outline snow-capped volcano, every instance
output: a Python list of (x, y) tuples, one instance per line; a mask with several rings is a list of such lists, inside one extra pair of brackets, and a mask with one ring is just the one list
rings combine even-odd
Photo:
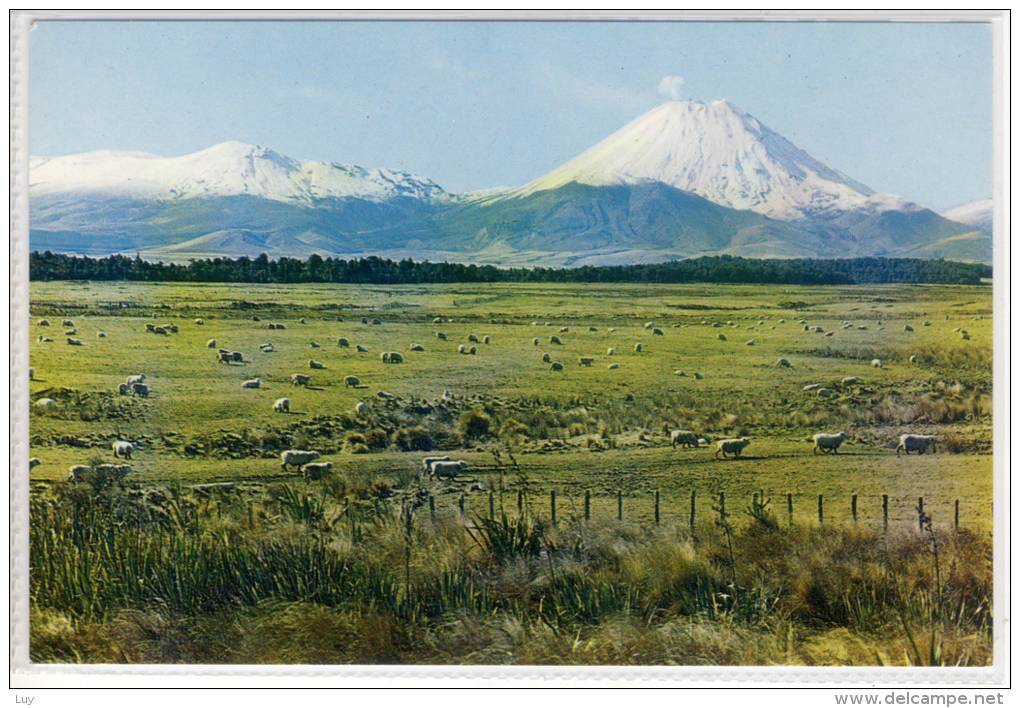
[(994, 211), (994, 203), (992, 199), (982, 199), (962, 204), (943, 212), (942, 216), (953, 221), (975, 227), (989, 233), (993, 231)]
[(904, 208), (907, 203), (885, 195), (876, 195), (872, 189), (827, 166), (727, 101), (701, 102), (688, 100), (668, 102), (652, 109), (565, 164), (510, 194), (521, 195), (557, 188), (572, 182), (596, 186), (658, 182), (698, 195), (720, 205), (787, 220), (868, 207)]
[(252, 196), (281, 202), (309, 204), (321, 199), (346, 198), (380, 201), (406, 197), (427, 201), (448, 199), (446, 192), (431, 180), (406, 173), (377, 168), (370, 169), (334, 163), (295, 160), (265, 147), (238, 142), (226, 142), (195, 153), (169, 158), (138, 152), (102, 151), (51, 158), (32, 158), (30, 165), (30, 193), (34, 198), (55, 194), (95, 195), (152, 200), (177, 200), (204, 197)]

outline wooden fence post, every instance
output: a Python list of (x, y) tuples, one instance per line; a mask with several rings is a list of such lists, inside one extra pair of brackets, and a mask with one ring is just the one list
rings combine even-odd
[(957, 532), (959, 530), (960, 510), (960, 500), (956, 498), (954, 506), (954, 528)]
[(623, 499), (622, 490), (618, 490), (617, 495), (617, 513), (618, 521), (623, 521)]
[(494, 496), (492, 491), (490, 490), (488, 499), (489, 505), (489, 518), (492, 519), (494, 518)]
[(553, 526), (557, 526), (557, 519), (556, 496), (556, 491), (552, 489), (550, 493), (551, 513), (551, 522)]
[(724, 522), (726, 513), (725, 512), (725, 492), (720, 491), (719, 496), (719, 506), (720, 522)]
[(854, 493), (851, 498), (851, 507), (852, 519), (854, 523), (857, 523), (858, 518), (857, 509), (857, 505), (858, 495)]
[(923, 530), (924, 524), (924, 502), (923, 497), (918, 497), (917, 511), (918, 515), (919, 530)]
[(884, 494), (882, 496), (883, 524), (884, 531), (888, 529), (889, 516), (888, 495)]
[(793, 497), (792, 493), (787, 493), (787, 505), (788, 521), (788, 525), (792, 527), (793, 523)]
[(657, 489), (654, 493), (654, 507), (655, 525), (658, 526), (660, 525), (660, 493)]
[(430, 493), (428, 498), (429, 500), (429, 505), (430, 517), (433, 521), (435, 520), (436, 510), (435, 501), (435, 497)]
[(818, 498), (818, 517), (819, 527), (823, 526), (824, 522), (823, 501), (823, 495), (819, 493)]
[(691, 492), (690, 503), (690, 510), (689, 523), (691, 532), (693, 533), (695, 526), (696, 502), (696, 490), (692, 488)]
[(465, 517), (465, 497), (463, 494), (459, 497), (458, 502), (459, 512), (462, 519)]
[(524, 507), (524, 499), (523, 490), (518, 490), (517, 495), (517, 501), (518, 515), (523, 517)]
[(590, 491), (586, 491), (584, 498), (584, 516), (586, 525), (590, 523), (591, 513), (591, 498)]

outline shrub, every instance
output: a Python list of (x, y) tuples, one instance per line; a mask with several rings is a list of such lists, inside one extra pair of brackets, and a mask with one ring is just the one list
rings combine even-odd
[(484, 438), (489, 434), (491, 419), (485, 414), (479, 411), (468, 411), (461, 416), (458, 422), (458, 429), (463, 439), (467, 441)]

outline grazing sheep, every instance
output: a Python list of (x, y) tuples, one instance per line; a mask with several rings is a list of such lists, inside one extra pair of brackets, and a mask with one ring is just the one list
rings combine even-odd
[(896, 455), (899, 456), (901, 451), (908, 456), (912, 451), (922, 455), (930, 449), (932, 453), (936, 453), (936, 439), (934, 435), (912, 434), (903, 434), (900, 438), (899, 443), (896, 449)]
[(259, 350), (264, 353), (271, 353), (275, 352), (275, 346), (271, 342), (267, 342), (259, 345)]
[(855, 385), (860, 383), (860, 378), (856, 376), (848, 376), (841, 379), (841, 385), (846, 386)]
[(128, 395), (131, 391), (131, 387), (126, 383), (122, 383), (118, 385), (118, 391), (119, 395)]
[(332, 467), (332, 462), (313, 462), (305, 464), (301, 468), (302, 475), (305, 479), (311, 481), (315, 481), (323, 479), (330, 474)]
[(261, 378), (255, 378), (253, 379), (246, 380), (241, 383), (242, 388), (251, 389), (257, 389), (261, 388)]
[(909, 362), (912, 364), (916, 364), (918, 359), (917, 360), (917, 355), (911, 355), (909, 358)]
[(57, 404), (55, 400), (51, 398), (39, 398), (34, 404), (35, 408), (42, 410), (51, 410), (55, 409)]
[(75, 326), (72, 320), (68, 319), (64, 319), (62, 322), (62, 326), (67, 327), (73, 327)]
[(722, 333), (718, 333), (716, 338), (720, 341), (727, 341), (727, 339), (726, 335)]
[(97, 338), (106, 338), (107, 335), (106, 335), (105, 331), (101, 330), (97, 330)]
[(788, 359), (781, 357), (776, 360), (776, 365), (782, 368), (790, 368), (791, 364)]
[(127, 377), (126, 382), (130, 385), (137, 383), (145, 382), (147, 377), (144, 373), (140, 373), (142, 374), (132, 375)]
[(436, 462), (448, 461), (450, 460), (449, 456), (431, 456), (423, 458), (422, 463), (423, 473), (426, 475), (432, 475), (432, 465)]
[(453, 479), (469, 469), (467, 462), (462, 460), (458, 461), (449, 461), (445, 460), (433, 462), (431, 466), (432, 473), (438, 479), (446, 478)]
[(552, 362), (551, 367), (550, 367), (552, 371), (562, 371), (564, 367), (562, 363), (560, 362)]
[(286, 471), (289, 466), (295, 466), (299, 468), (321, 457), (321, 453), (317, 451), (293, 450), (284, 450), (280, 456), (282, 468)]
[(301, 317), (300, 319), (299, 317), (298, 323), (303, 325), (307, 323), (305, 317)]
[(551, 355), (548, 353), (543, 353), (542, 358), (543, 363), (550, 363), (551, 361)]
[(705, 377), (703, 373), (699, 372), (694, 372), (693, 377), (697, 380), (703, 380)]
[(652, 331), (653, 336), (664, 336), (663, 330), (659, 328), (653, 328)]
[(274, 412), (281, 413), (289, 413), (291, 403), (290, 399), (286, 398), (281, 398), (274, 401), (273, 408)]
[(223, 351), (217, 353), (217, 358), (220, 363), (224, 363), (229, 364), (233, 362), (232, 352), (221, 352)]
[(30, 470), (37, 466), (41, 464), (41, 460), (37, 457), (33, 457), (29, 459), (29, 466)]
[(876, 368), (883, 368), (883, 363), (881, 359), (876, 358), (871, 360), (870, 365), (871, 367)]
[(816, 396), (828, 398), (833, 396), (833, 391), (830, 389), (825, 387), (816, 389)]
[(448, 338), (447, 334), (441, 331), (437, 331), (435, 334), (437, 339), (443, 340), (447, 340)]
[(672, 430), (670, 434), (671, 446), (675, 448), (678, 445), (684, 448), (694, 448), (698, 447), (698, 437), (692, 430)]
[(363, 400), (355, 405), (355, 414), (360, 416), (365, 414), (367, 411), (367, 405)]
[(647, 329), (652, 329), (654, 326), (654, 322), (650, 321), (649, 321), (644, 324), (644, 328)]
[(471, 355), (476, 355), (477, 353), (477, 347), (473, 346), (471, 346), (468, 350), (468, 354)]
[(362, 345), (358, 344), (357, 346), (356, 344), (356, 351), (362, 353), (367, 353), (368, 349)]
[(961, 331), (960, 336), (962, 340), (970, 340), (971, 337), (970, 337), (969, 333), (965, 331)]
[(471, 334), (469, 334), (467, 338), (469, 342), (475, 343), (479, 342), (477, 335)]
[(310, 359), (308, 363), (309, 368), (314, 369), (324, 369), (326, 368), (323, 363), (313, 359)]
[(233, 351), (231, 354), (232, 361), (237, 362), (244, 363), (244, 358), (242, 352), (237, 351)]
[(607, 349), (607, 356), (614, 356), (616, 352), (615, 348), (614, 347), (610, 347), (608, 348)]
[(131, 385), (132, 395), (137, 395), (144, 398), (148, 398), (150, 390), (148, 384), (139, 382), (137, 382)]
[(577, 359), (580, 366), (586, 366), (588, 367), (592, 366), (594, 360), (593, 357), (585, 356), (581, 356)]
[(640, 343), (636, 343), (634, 346), (634, 352), (639, 353), (643, 351), (643, 345)]
[(755, 339), (750, 339), (744, 343), (748, 346), (753, 346), (757, 343)]
[(559, 328), (559, 332), (561, 333), (565, 333), (569, 332), (569, 327), (563, 326)]
[(434, 317), (432, 321), (432, 322), (437, 324), (443, 322), (443, 318), (441, 317)]
[(589, 332), (597, 332), (598, 330), (599, 329), (595, 326), (589, 326), (588, 329)]
[(293, 386), (309, 386), (311, 378), (309, 375), (298, 373), (293, 373), (291, 376), (291, 381)]
[(252, 317), (252, 321), (256, 322), (260, 322), (261, 320), (261, 319), (258, 315)]
[(345, 387), (352, 387), (357, 388), (361, 386), (361, 381), (357, 376), (349, 375), (344, 377), (344, 381)]
[(349, 340), (345, 337), (340, 337), (337, 341), (337, 346), (340, 348), (349, 348), (350, 344)]
[(561, 340), (558, 336), (555, 335), (551, 335), (549, 339), (550, 343), (556, 345), (562, 345), (562, 341)]
[(729, 455), (736, 457), (740, 457), (743, 450), (749, 445), (751, 441), (745, 437), (733, 439), (725, 439), (718, 441), (715, 456), (719, 458), (720, 454), (724, 459)]
[(52, 343), (54, 340), (51, 338), (40, 335), (37, 339), (38, 339), (38, 342), (43, 343)]
[(194, 319), (194, 323), (199, 326), (204, 325), (204, 319), (200, 318)]
[(612, 327), (608, 328), (607, 332), (611, 333), (615, 333), (617, 330), (617, 328), (615, 327)]
[(91, 467), (86, 465), (74, 465), (69, 468), (68, 482), (76, 482), (83, 481), (92, 471)]
[(41, 319), (37, 322), (38, 326), (50, 326), (50, 323), (48, 319)]
[(674, 375), (682, 377), (686, 377), (687, 373), (683, 370), (679, 370), (679, 369), (674, 371)]
[(160, 326), (155, 326), (152, 331), (154, 334), (163, 335), (168, 335), (168, 331), (164, 327)]
[(609, 364), (608, 367), (610, 369), (617, 369), (620, 367), (619, 363), (613, 363)]
[(411, 351), (418, 352), (424, 352), (425, 350), (424, 346), (416, 343), (412, 343), (409, 348)]
[(538, 337), (534, 337), (532, 340), (533, 346), (539, 346), (540, 342), (540, 340)]
[(923, 322), (923, 326), (928, 327), (932, 326), (932, 322), (928, 320), (926, 320)]
[(317, 342), (313, 340), (311, 341), (310, 342), (310, 347), (313, 348), (320, 348), (321, 345)]
[(826, 332), (825, 335), (826, 337), (830, 337), (834, 336), (834, 332), (832, 331), (828, 331), (830, 332)]
[(217, 348), (217, 340), (215, 339), (209, 339), (206, 344), (207, 348)]
[(112, 449), (115, 457), (122, 457), (126, 459), (131, 459), (135, 447), (132, 443), (125, 441), (115, 441), (112, 445)]
[(463, 354), (467, 354), (467, 345), (463, 344), (459, 344), (461, 345), (458, 345), (458, 353)]
[(488, 345), (489, 343), (490, 345), (492, 340), (490, 335), (484, 335), (482, 339), (482, 343)]
[(829, 433), (817, 433), (812, 436), (814, 444), (812, 454), (838, 454), (838, 450), (841, 445), (850, 438), (849, 434), (845, 432), (840, 432), (835, 434)]
[(73, 346), (83, 346), (83, 342), (79, 339), (68, 337), (67, 340), (67, 344)]
[(382, 324), (381, 320), (377, 318), (373, 318), (371, 322), (372, 325), (377, 326)]
[(913, 332), (914, 328), (909, 324), (905, 324), (903, 328), (905, 332)]
[(400, 364), (404, 363), (404, 357), (402, 353), (398, 352), (389, 352), (389, 364)]
[(813, 384), (809, 384), (804, 386), (802, 390), (807, 392), (808, 391), (816, 390), (816, 389), (820, 388), (820, 384), (815, 383)]

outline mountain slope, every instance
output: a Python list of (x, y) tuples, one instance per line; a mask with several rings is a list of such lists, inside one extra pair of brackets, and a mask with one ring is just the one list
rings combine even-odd
[[(100, 152), (30, 161), (31, 248), (94, 254), (136, 251), (168, 260), (220, 255), (374, 255), (512, 264), (561, 264), (645, 262), (711, 254), (771, 257), (905, 255), (991, 260), (991, 231), (953, 220), (898, 198), (880, 194), (820, 162), (754, 118), (726, 102), (673, 101), (657, 107), (553, 171), (521, 187), (460, 196), (449, 194), (430, 180), (403, 172), (296, 160), (264, 147), (229, 142), (183, 157), (163, 158), (143, 153)], [(980, 219), (981, 209), (950, 212), (962, 219)]]
[(985, 199), (965, 203), (944, 212), (941, 216), (953, 221), (974, 227), (979, 230), (990, 234), (993, 230), (994, 214), (994, 203), (992, 199)]

